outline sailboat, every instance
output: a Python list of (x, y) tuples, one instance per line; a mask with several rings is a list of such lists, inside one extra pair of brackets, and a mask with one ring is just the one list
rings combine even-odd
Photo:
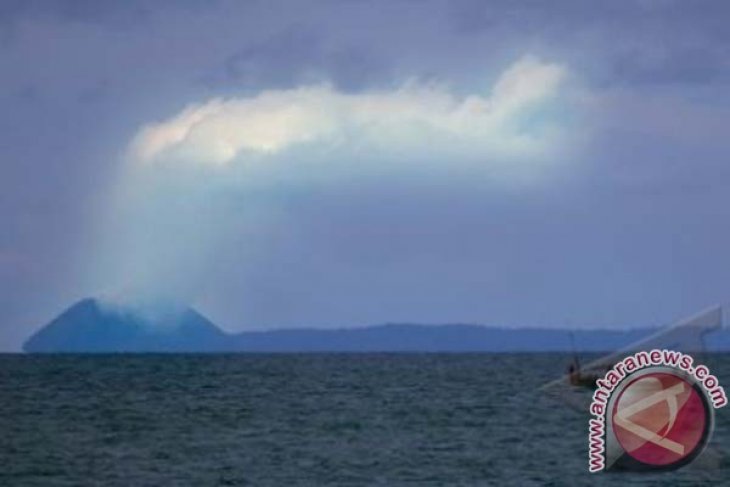
[[(542, 392), (565, 403), (575, 409), (588, 413), (597, 379), (601, 377), (617, 363), (635, 352), (667, 349), (691, 354), (696, 357), (706, 351), (705, 340), (707, 336), (723, 327), (723, 307), (719, 305), (704, 310), (690, 317), (680, 321), (636, 342), (591, 362), (581, 368), (575, 353), (571, 367), (566, 375), (548, 383), (540, 388)], [(707, 446), (700, 458), (689, 466), (698, 469), (719, 468), (729, 456), (718, 444)]]
[(588, 411), (596, 379), (601, 377), (618, 362), (629, 355), (639, 351), (649, 351), (655, 349), (665, 349), (694, 354), (700, 354), (706, 352), (705, 337), (709, 334), (723, 327), (723, 308), (720, 304), (704, 310), (690, 317), (662, 329), (651, 335), (585, 365), (581, 366), (574, 351), (573, 361), (565, 375), (546, 384), (540, 388), (543, 393), (558, 398), (579, 410)]

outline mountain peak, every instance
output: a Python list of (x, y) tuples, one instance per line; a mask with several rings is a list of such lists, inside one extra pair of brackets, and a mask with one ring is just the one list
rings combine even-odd
[(218, 349), (222, 346), (226, 335), (212, 323), (192, 308), (142, 307), (109, 303), (97, 298), (85, 298), (74, 304), (29, 338), (25, 343), (23, 349), (28, 352), (115, 352), (138, 351), (160, 352), (167, 351), (202, 351)]

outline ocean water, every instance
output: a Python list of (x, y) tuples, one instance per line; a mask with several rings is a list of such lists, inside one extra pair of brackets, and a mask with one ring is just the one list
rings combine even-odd
[[(587, 415), (542, 395), (537, 387), (561, 374), (570, 357), (557, 354), (287, 354), (279, 355), (138, 355), (54, 356), (0, 355), (0, 486), (31, 485), (204, 485), (343, 485), (555, 485), (730, 485), (730, 460), (722, 459), (713, 469), (689, 467), (676, 472), (657, 474), (588, 474), (587, 469)], [(714, 446), (730, 447), (730, 408), (717, 411)], [(730, 355), (712, 355), (705, 360), (726, 387), (730, 386)]]

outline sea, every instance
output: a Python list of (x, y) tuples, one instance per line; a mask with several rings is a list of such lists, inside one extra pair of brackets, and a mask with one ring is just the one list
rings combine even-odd
[[(588, 414), (540, 391), (540, 386), (564, 373), (571, 356), (562, 354), (189, 354), (34, 355), (0, 354), (0, 486), (205, 486), (228, 485), (275, 486), (368, 486), (372, 485), (445, 486), (521, 486), (730, 485), (730, 459), (723, 456), (712, 468), (690, 466), (668, 473), (588, 473)], [(718, 410), (711, 448), (730, 448), (730, 407)], [(730, 387), (730, 355), (708, 355), (705, 361), (726, 387)]]

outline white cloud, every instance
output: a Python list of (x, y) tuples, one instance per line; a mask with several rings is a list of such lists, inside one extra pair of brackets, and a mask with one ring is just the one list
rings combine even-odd
[(394, 90), (365, 92), (353, 94), (339, 92), (328, 85), (306, 86), (288, 90), (264, 91), (254, 96), (228, 99), (218, 98), (189, 106), (172, 118), (143, 127), (131, 143), (130, 156), (136, 162), (148, 163), (180, 161), (214, 165), (227, 165), (254, 155), (265, 158), (307, 144), (328, 147), (346, 147), (351, 150), (373, 150), (416, 155), (441, 150), (479, 156), (483, 155), (509, 158), (524, 156), (539, 157), (549, 151), (555, 140), (555, 130), (560, 124), (548, 116), (535, 117), (536, 111), (547, 110), (547, 103), (557, 95), (567, 72), (560, 65), (543, 62), (527, 55), (499, 75), (490, 93), (461, 96), (442, 86), (411, 81)]
[(289, 196), (296, 202), (298, 190), (332, 200), (335, 206), (343, 190), (375, 184), (383, 195), (445, 184), (456, 186), (467, 180), (488, 184), (507, 181), (518, 186), (544, 175), (543, 167), (553, 169), (565, 121), (554, 113), (566, 73), (563, 67), (526, 56), (505, 70), (485, 94), (460, 95), (442, 86), (411, 81), (394, 90), (344, 93), (324, 85), (265, 91), (248, 97), (218, 98), (191, 105), (169, 119), (143, 127), (129, 146), (130, 165), (125, 167), (100, 230), (102, 237), (92, 279), (122, 293), (126, 300), (161, 299), (186, 302), (198, 294), (228, 255), (248, 258), (269, 242), (278, 225), (286, 226)]

